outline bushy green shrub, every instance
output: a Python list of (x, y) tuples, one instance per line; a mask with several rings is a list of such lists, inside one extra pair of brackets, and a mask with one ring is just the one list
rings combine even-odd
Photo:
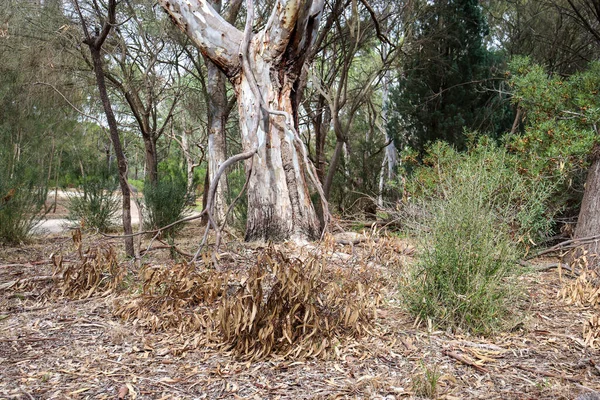
[[(186, 178), (184, 173), (179, 170), (173, 169), (164, 174), (154, 185), (147, 181), (144, 186), (144, 200), (147, 212), (145, 223), (146, 229), (158, 229), (183, 218), (188, 206), (188, 195)], [(179, 224), (162, 233), (164, 235), (171, 236), (181, 229), (183, 225)]]
[(0, 168), (0, 242), (12, 244), (24, 241), (30, 234), (35, 226), (43, 216), (43, 209), (47, 194), (47, 183), (39, 176), (43, 175), (31, 169), (26, 168), (22, 165), (17, 165), (11, 172), (11, 168)]
[[(231, 171), (227, 177), (229, 190), (227, 194), (227, 204), (230, 206), (237, 197), (243, 188), (247, 178), (244, 168), (236, 168)], [(234, 206), (232, 211), (229, 216), (229, 220), (234, 228), (243, 231), (245, 230), (247, 218), (247, 196), (243, 193)]]
[(116, 178), (105, 173), (100, 173), (97, 175), (89, 175), (81, 179), (79, 187), (76, 193), (69, 195), (67, 208), (69, 209), (69, 219), (79, 222), (83, 227), (95, 229), (101, 232), (106, 232), (113, 226), (121, 206), (120, 197), (114, 193), (118, 186), (118, 182)]
[(531, 238), (550, 228), (544, 205), (551, 191), (540, 183), (533, 182), (519, 175), (506, 151), (490, 143), (482, 142), (466, 153), (458, 153), (446, 144), (436, 144), (430, 149), (429, 166), (417, 170), (410, 184), (421, 187), (421, 195), (413, 199), (422, 209), (417, 225), (421, 248), (419, 259), (410, 276), (405, 296), (409, 310), (423, 319), (430, 319), (439, 326), (463, 328), (476, 333), (488, 333), (500, 326), (515, 292), (513, 275), (515, 263)]
[(505, 138), (508, 150), (519, 157), (521, 173), (534, 177), (543, 177), (556, 183), (552, 201), (556, 206), (564, 209), (563, 216), (577, 216), (584, 189), (584, 184), (590, 161), (589, 155), (598, 138), (597, 127), (600, 122), (600, 97), (597, 92), (600, 85), (600, 62), (591, 62), (587, 69), (567, 77), (548, 73), (542, 66), (534, 64), (527, 57), (515, 57), (510, 64), (510, 78), (508, 82), (513, 92), (512, 101), (523, 113), (521, 129)]
[[(523, 249), (550, 235), (553, 227), (553, 216), (558, 210), (550, 205), (556, 182), (549, 182), (542, 178), (520, 173), (521, 160), (518, 156), (510, 154), (487, 137), (481, 137), (478, 142), (473, 142), (467, 152), (458, 152), (445, 142), (436, 142), (428, 150), (428, 154), (421, 165), (414, 167), (410, 176), (405, 182), (404, 187), (405, 202), (426, 209), (431, 200), (444, 200), (458, 188), (467, 188), (477, 182), (477, 188), (473, 187), (473, 194), (481, 195), (483, 200), (496, 214), (497, 224), (508, 227), (511, 239)], [(475, 137), (471, 132), (470, 137)]]

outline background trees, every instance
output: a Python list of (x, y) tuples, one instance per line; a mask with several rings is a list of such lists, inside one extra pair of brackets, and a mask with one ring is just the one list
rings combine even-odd
[[(580, 221), (596, 221), (587, 217), (595, 206), (594, 173), (596, 140), (595, 60), (598, 54), (598, 13), (593, 2), (585, 0), (506, 1), (502, 2), (467, 0), (386, 2), (380, 1), (283, 1), (294, 20), (284, 20), (272, 2), (257, 2), (245, 33), (244, 22), (253, 10), (240, 0), (199, 2), (195, 12), (211, 17), (205, 23), (192, 16), (184, 3), (168, 2), (171, 15), (191, 38), (178, 31), (164, 12), (147, 0), (86, 0), (70, 1), (8, 1), (0, 19), (0, 117), (0, 153), (4, 175), (3, 198), (26, 183), (38, 187), (76, 186), (101, 163), (142, 191), (166, 182), (179, 182), (192, 197), (205, 195), (228, 156), (255, 149), (258, 155), (224, 174), (216, 190), (214, 218), (222, 224), (228, 204), (242, 189), (249, 174), (248, 197), (235, 206), (239, 225), (247, 225), (247, 239), (282, 239), (292, 237), (316, 238), (327, 214), (318, 192), (321, 185), (333, 212), (344, 216), (376, 218), (383, 205), (407, 195), (406, 180), (413, 178), (411, 157), (426, 161), (429, 145), (439, 139), (465, 151), (477, 136), (488, 135), (521, 157), (521, 174), (548, 173), (562, 189), (560, 198), (550, 208), (563, 208), (562, 218), (573, 218), (580, 210), (582, 184), (588, 177)], [(100, 62), (107, 91), (100, 102), (95, 94)], [(597, 223), (592, 222), (589, 229), (582, 224), (577, 236), (596, 235)], [(106, 116), (105, 101), (109, 102), (115, 119)], [(114, 24), (108, 24), (109, 10), (114, 11)], [(190, 31), (190, 23), (198, 26), (200, 35)]]

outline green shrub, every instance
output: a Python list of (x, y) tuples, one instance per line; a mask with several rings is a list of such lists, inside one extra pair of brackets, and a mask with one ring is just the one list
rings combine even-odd
[[(420, 257), (409, 278), (406, 299), (409, 311), (423, 319), (430, 319), (439, 326), (463, 328), (475, 333), (489, 333), (501, 325), (508, 309), (508, 304), (514, 297), (514, 264), (526, 247), (525, 240), (549, 228), (544, 205), (549, 193), (548, 188), (520, 176), (511, 164), (511, 159), (504, 150), (489, 143), (480, 143), (468, 153), (458, 153), (445, 144), (436, 144), (431, 150), (425, 191), (428, 195), (417, 198), (422, 210), (418, 223), (421, 228), (417, 231), (421, 246)], [(425, 172), (419, 171), (414, 179), (422, 178)]]
[[(247, 177), (244, 168), (236, 168), (231, 171), (227, 177), (229, 190), (227, 194), (227, 204), (230, 205), (237, 197), (243, 188)], [(229, 217), (233, 227), (241, 232), (245, 231), (247, 218), (247, 197), (244, 193), (236, 203)]]
[[(145, 224), (146, 229), (158, 229), (183, 218), (188, 207), (187, 205), (188, 201), (187, 184), (185, 176), (181, 171), (175, 171), (162, 177), (154, 184), (146, 182), (144, 186), (144, 199), (147, 210)], [(179, 224), (162, 233), (168, 237), (173, 235), (182, 228), (183, 224)]]
[(118, 182), (116, 178), (105, 173), (101, 173), (98, 175), (89, 175), (81, 179), (79, 187), (76, 194), (69, 195), (67, 208), (69, 209), (69, 219), (79, 222), (83, 227), (95, 229), (101, 232), (106, 232), (113, 226), (121, 206), (120, 197), (114, 194), (118, 186)]
[(534, 177), (519, 172), (521, 163), (520, 157), (508, 153), (505, 149), (499, 147), (488, 138), (484, 137), (477, 142), (471, 145), (468, 152), (458, 152), (445, 142), (437, 142), (428, 149), (428, 154), (421, 165), (414, 168), (410, 177), (403, 186), (407, 202), (414, 206), (426, 208), (430, 200), (445, 200), (448, 194), (453, 193), (459, 188), (476, 186), (473, 193), (481, 196), (483, 201), (495, 212), (498, 223), (509, 228), (511, 239), (518, 243), (522, 249), (528, 247), (551, 234), (553, 226), (553, 216), (559, 210), (550, 206), (556, 182), (548, 182), (542, 177)]
[(131, 186), (139, 192), (143, 192), (144, 186), (144, 180), (130, 179), (128, 181)]
[(47, 194), (47, 183), (39, 178), (42, 175), (33, 170), (24, 168), (23, 166), (16, 166), (14, 170), (10, 172), (10, 168), (4, 168), (0, 169), (0, 242), (12, 244), (22, 242), (31, 234), (32, 230), (43, 216), (43, 209)]

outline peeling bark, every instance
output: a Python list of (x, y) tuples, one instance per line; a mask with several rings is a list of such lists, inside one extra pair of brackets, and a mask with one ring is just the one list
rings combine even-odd
[[(258, 145), (259, 150), (255, 160), (248, 186), (248, 214), (246, 240), (283, 240), (292, 238), (315, 239), (319, 234), (319, 222), (310, 197), (301, 154), (294, 141), (293, 136), (282, 117), (271, 117), (259, 121), (257, 132), (252, 131), (261, 115), (257, 112), (256, 101), (246, 77), (242, 75), (235, 87), (238, 98), (238, 104), (244, 149), (248, 150)], [(281, 110), (294, 115), (291, 98), (291, 91), (295, 77), (284, 74), (261, 58), (255, 51), (251, 51), (253, 56), (254, 74), (258, 85), (262, 90), (263, 99), (272, 109)]]
[[(226, 136), (227, 106), (227, 100), (225, 82), (226, 78), (216, 65), (206, 58), (205, 59), (207, 70), (208, 118), (208, 165), (209, 182), (213, 181), (220, 166), (227, 158)], [(221, 224), (224, 220), (227, 207), (227, 199), (228, 185), (225, 175), (220, 180), (216, 190), (214, 208), (214, 217), (218, 224)]]
[[(193, 4), (182, 0), (159, 0), (160, 3), (207, 57), (221, 69), (233, 84), (238, 102), (243, 150), (248, 151), (257, 149), (248, 185), (248, 214), (246, 240), (257, 240), (316, 239), (319, 234), (319, 222), (309, 194), (303, 153), (293, 131), (298, 127), (287, 125), (298, 120), (294, 90), (298, 87), (300, 73), (307, 51), (313, 43), (323, 6), (323, 0), (282, 0), (277, 3), (264, 29), (255, 36), (250, 45), (248, 53), (242, 56), (241, 46), (244, 35), (221, 17), (206, 0), (199, 0)], [(250, 77), (241, 71), (241, 57), (245, 57), (251, 66)], [(291, 116), (291, 121), (286, 121), (282, 114)], [(251, 162), (247, 159), (246, 166), (248, 171)]]

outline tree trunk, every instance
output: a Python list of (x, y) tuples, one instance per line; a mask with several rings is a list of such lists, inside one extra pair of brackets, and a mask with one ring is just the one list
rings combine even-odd
[(381, 128), (383, 132), (386, 143), (390, 143), (386, 146), (382, 169), (380, 174), (378, 206), (383, 207), (383, 195), (386, 178), (385, 172), (387, 172), (387, 181), (391, 181), (395, 178), (398, 161), (398, 153), (393, 141), (390, 137), (387, 127), (388, 121), (389, 94), (390, 78), (389, 79), (390, 72), (386, 70), (382, 83), (382, 110), (381, 115), (382, 123)]
[(144, 141), (145, 149), (146, 181), (153, 185), (157, 184), (158, 178), (158, 166), (156, 146), (156, 138), (152, 134), (148, 133), (143, 133), (143, 137)]
[(331, 159), (329, 168), (324, 185), (324, 193), (328, 201), (330, 198), (330, 193), (333, 182), (333, 179), (343, 152), (344, 146), (344, 142), (338, 139), (336, 143), (336, 147), (335, 148), (334, 153)]
[[(119, 181), (122, 193), (122, 222), (125, 235), (130, 235), (133, 233), (131, 223), (131, 216), (130, 191), (127, 180), (127, 162), (121, 144), (116, 119), (112, 110), (106, 87), (105, 77), (104, 77), (102, 57), (99, 49), (89, 45), (92, 57), (97, 84), (107, 120), (111, 139), (117, 159), (119, 175)], [(133, 257), (134, 253), (133, 237), (130, 236), (125, 239), (125, 251), (128, 256)]]
[[(227, 155), (226, 142), (227, 101), (225, 81), (226, 77), (211, 60), (204, 56), (207, 69), (208, 118), (208, 161), (209, 185), (212, 183), (219, 168), (226, 159)], [(214, 204), (214, 217), (219, 224), (224, 221), (227, 208), (227, 198), (228, 186), (226, 176), (222, 176), (216, 190)]]
[(331, 123), (331, 111), (326, 103), (326, 99), (321, 95), (319, 97), (317, 110), (318, 114), (314, 122), (315, 138), (315, 160), (318, 177), (321, 182), (324, 182), (325, 178), (325, 144)]
[[(574, 237), (579, 239), (597, 235), (600, 235), (600, 145), (596, 144), (592, 151), (592, 157), (593, 161), (588, 171), (585, 186), (585, 190), (576, 228)], [(600, 254), (600, 239), (585, 247), (592, 254)], [(598, 259), (596, 258), (594, 265), (598, 266)]]
[[(246, 241), (259, 240), (314, 239), (319, 236), (319, 222), (308, 191), (304, 162), (293, 136), (283, 117), (271, 115), (259, 122), (257, 131), (253, 132), (260, 114), (252, 91), (246, 77), (242, 73), (234, 85), (237, 95), (243, 146), (244, 150), (250, 150), (258, 146), (248, 187), (248, 214), (246, 234)], [(273, 109), (287, 112), (293, 118), (295, 114), (291, 97), (293, 84), (296, 77), (286, 73), (282, 66), (272, 65), (264, 60), (252, 48), (253, 72), (265, 103)]]
[[(311, 200), (307, 182), (304, 147), (297, 136), (297, 104), (302, 91), (296, 91), (301, 80), (299, 76), (317, 33), (325, 0), (280, 0), (273, 6), (271, 14), (263, 28), (252, 37), (253, 1), (247, 0), (247, 14), (246, 27), (244, 34), (219, 15), (207, 0), (158, 0), (175, 22), (192, 40), (202, 53), (224, 72), (233, 84), (237, 99), (244, 152), (256, 151), (255, 159), (246, 161), (247, 171), (252, 161), (252, 171), (249, 177), (248, 192), (248, 210), (246, 240), (262, 240), (313, 239), (319, 237), (319, 221)], [(276, 115), (263, 108), (268, 108), (286, 116)]]

